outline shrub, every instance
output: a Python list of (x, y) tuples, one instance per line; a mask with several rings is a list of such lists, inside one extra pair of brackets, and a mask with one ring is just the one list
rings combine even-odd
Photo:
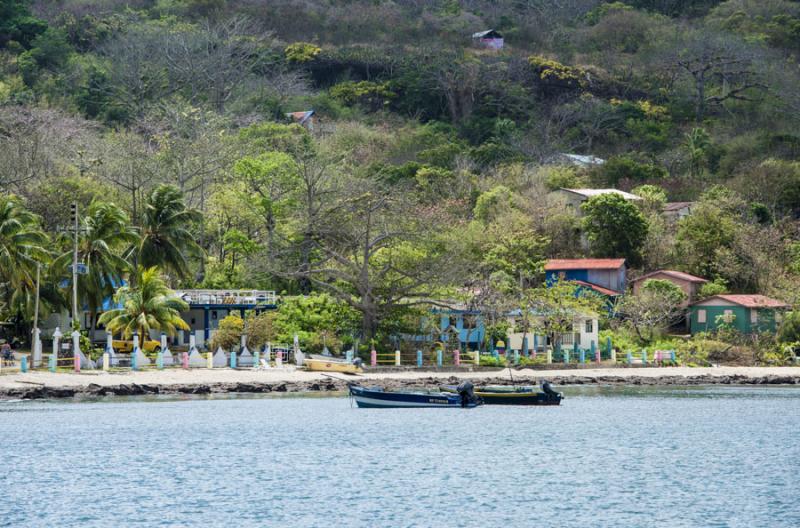
[(499, 367), (504, 367), (508, 364), (505, 358), (501, 356), (495, 357), (491, 355), (481, 355), (479, 360), (480, 366)]
[(311, 61), (322, 51), (321, 48), (313, 44), (305, 42), (297, 42), (287, 46), (284, 51), (287, 60), (291, 62), (302, 63)]

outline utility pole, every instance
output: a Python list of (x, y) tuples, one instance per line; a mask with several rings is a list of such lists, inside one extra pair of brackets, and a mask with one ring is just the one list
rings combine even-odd
[(73, 324), (74, 326), (78, 320), (77, 282), (78, 268), (78, 236), (79, 232), (78, 209), (78, 205), (76, 201), (71, 204), (71, 210), (73, 223), (74, 235), (73, 260), (72, 267), (72, 276), (73, 304), (72, 308)]
[(40, 275), (41, 263), (37, 262), (36, 290), (35, 308), (34, 319), (34, 329), (38, 329), (39, 304), (40, 294)]

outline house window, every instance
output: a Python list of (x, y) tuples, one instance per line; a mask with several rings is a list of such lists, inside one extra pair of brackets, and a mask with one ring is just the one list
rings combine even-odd
[(750, 320), (751, 324), (757, 324), (758, 322), (758, 313), (756, 309), (751, 309), (751, 316)]
[(593, 331), (593, 322), (591, 319), (587, 319), (585, 323), (585, 332), (589, 334), (591, 334)]
[(566, 278), (566, 273), (564, 271), (560, 271), (559, 273), (558, 271), (558, 278), (562, 280)]
[(704, 309), (699, 309), (697, 313), (697, 322), (701, 324), (706, 323), (706, 310)]

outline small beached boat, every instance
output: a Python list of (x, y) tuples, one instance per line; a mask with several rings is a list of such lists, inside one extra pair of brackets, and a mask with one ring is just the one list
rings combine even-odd
[(306, 358), (303, 363), (308, 370), (324, 372), (335, 372), (349, 374), (356, 374), (364, 372), (360, 365), (360, 361), (354, 362), (349, 362), (345, 360), (328, 357), (314, 356), (316, 357)]
[[(483, 400), (485, 404), (510, 405), (559, 405), (563, 397), (560, 393), (554, 391), (548, 381), (542, 384), (542, 391), (538, 391), (536, 387), (532, 386), (515, 386), (493, 385), (475, 388), (475, 395)], [(457, 393), (457, 386), (453, 385), (445, 385), (440, 387), (441, 390), (450, 393)]]
[(471, 384), (465, 384), (459, 385), (455, 393), (416, 391), (386, 391), (380, 387), (365, 387), (352, 384), (349, 386), (350, 394), (360, 408), (471, 408), (481, 405), (482, 401), (474, 395)]

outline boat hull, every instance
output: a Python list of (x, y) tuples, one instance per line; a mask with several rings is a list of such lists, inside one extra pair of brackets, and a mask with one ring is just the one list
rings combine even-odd
[(309, 370), (323, 372), (332, 372), (350, 374), (355, 374), (362, 373), (363, 369), (352, 363), (336, 361), (313, 359), (305, 359), (303, 365)]
[[(360, 408), (462, 408), (461, 396), (457, 394), (437, 393), (386, 392), (381, 389), (372, 389), (352, 385), (349, 392)], [(476, 407), (479, 403), (471, 402), (463, 407), (469, 408)]]
[[(543, 392), (536, 392), (529, 389), (513, 390), (513, 388), (493, 391), (479, 389), (475, 390), (475, 395), (483, 400), (486, 405), (512, 405), (545, 406), (559, 406), (562, 398), (560, 394), (554, 395), (549, 395)], [(442, 391), (456, 393), (456, 386), (452, 385), (440, 387)]]

